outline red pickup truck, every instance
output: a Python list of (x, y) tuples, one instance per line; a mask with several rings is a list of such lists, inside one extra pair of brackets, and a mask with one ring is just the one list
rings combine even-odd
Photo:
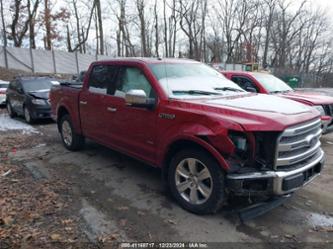
[(257, 72), (229, 71), (222, 71), (223, 74), (229, 79), (236, 83), (245, 90), (251, 92), (266, 94), (272, 94), (277, 95), (281, 97), (286, 98), (314, 107), (321, 113), (322, 127), (324, 135), (329, 131), (333, 131), (329, 128), (333, 127), (333, 97), (323, 95), (319, 93), (303, 92), (294, 90), (284, 82), (278, 78), (268, 73)]
[(189, 60), (171, 59), (151, 59), (125, 58), (93, 63), (87, 72), (82, 85), (73, 85), (66, 83), (53, 87), (50, 94), (52, 106), (52, 116), (56, 121), (65, 147), (72, 151), (83, 148), (85, 138), (91, 139), (101, 144), (131, 156), (148, 164), (162, 169), (163, 180), (167, 183), (173, 196), (183, 208), (198, 214), (214, 213), (224, 204), (230, 195), (260, 196), (269, 198), (288, 195), (314, 179), (321, 172), (324, 162), (324, 153), (321, 148), (320, 138), (322, 130), (318, 111), (293, 101), (273, 96), (248, 93), (213, 69), (203, 64)]

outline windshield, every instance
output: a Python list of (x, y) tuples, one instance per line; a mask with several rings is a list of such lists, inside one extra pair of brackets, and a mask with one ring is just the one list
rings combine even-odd
[(0, 83), (0, 88), (8, 88), (8, 85), (10, 84), (6, 83)]
[(154, 64), (150, 66), (153, 73), (169, 97), (176, 98), (196, 97), (200, 96), (221, 95), (232, 92), (244, 92), (239, 86), (225, 78), (222, 74), (212, 68), (201, 63), (172, 63), (168, 64)]
[(23, 80), (22, 85), (25, 91), (28, 92), (36, 92), (49, 91), (52, 86), (52, 85), (56, 85), (60, 83), (57, 80), (48, 78), (50, 79), (42, 78), (44, 79), (39, 79)]
[(283, 81), (276, 77), (270, 74), (253, 73), (254, 78), (261, 84), (263, 85), (263, 86), (268, 92), (273, 93), (285, 92), (289, 91), (293, 91), (294, 90)]

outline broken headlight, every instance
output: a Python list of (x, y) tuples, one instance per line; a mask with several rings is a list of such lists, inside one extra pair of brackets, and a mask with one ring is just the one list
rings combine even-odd
[(316, 110), (320, 112), (321, 116), (325, 116), (326, 114), (325, 115), (325, 111), (323, 107), (324, 106), (319, 105), (317, 106), (313, 106)]
[(229, 137), (233, 143), (235, 147), (235, 152), (237, 156), (241, 159), (247, 159), (249, 155), (249, 144), (247, 136), (244, 133), (240, 132), (233, 131), (229, 132)]

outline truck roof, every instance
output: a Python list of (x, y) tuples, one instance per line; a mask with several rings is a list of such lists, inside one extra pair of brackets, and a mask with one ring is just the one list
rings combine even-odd
[(270, 72), (264, 71), (255, 72), (241, 71), (235, 71), (229, 70), (227, 71), (220, 71), (223, 73), (227, 73), (238, 74), (249, 75), (264, 74), (271, 74)]
[(106, 60), (102, 60), (94, 62), (94, 63), (98, 63), (103, 62), (101, 63), (114, 62), (136, 62), (148, 64), (153, 64), (172, 63), (187, 63), (191, 64), (192, 63), (199, 63), (199, 62), (192, 60), (188, 59), (170, 58), (162, 58), (144, 57), (117, 57), (119, 58), (114, 58)]

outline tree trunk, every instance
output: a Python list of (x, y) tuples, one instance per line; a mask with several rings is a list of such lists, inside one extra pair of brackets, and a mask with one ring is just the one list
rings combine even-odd
[(156, 56), (159, 57), (159, 30), (158, 21), (157, 4), (157, 0), (155, 0), (154, 10), (155, 18), (155, 46)]
[(6, 28), (4, 16), (3, 1), (4, 0), (0, 0), (0, 6), (1, 10), (0, 8), (2, 26), (3, 30), (3, 37), (4, 47), (7, 47), (7, 37)]
[(45, 49), (47, 50), (51, 50), (52, 48), (51, 28), (51, 11), (49, 7), (49, 0), (44, 0), (45, 9), (44, 18), (46, 32), (45, 41)]
[[(77, 3), (76, 0), (73, 0), (73, 4), (75, 17), (76, 21), (76, 27), (77, 33), (78, 43), (81, 44), (81, 36), (80, 23), (80, 19), (78, 13), (77, 7)], [(80, 44), (79, 49), (80, 53), (82, 53), (82, 47)]]
[(66, 27), (67, 31), (67, 48), (68, 52), (72, 52), (71, 39), (69, 28), (68, 24)]
[(96, 0), (96, 4), (97, 14), (98, 23), (99, 31), (98, 29), (99, 34), (99, 38), (100, 46), (99, 44), (100, 50), (100, 54), (103, 55), (104, 55), (104, 43), (103, 26), (102, 16), (101, 5), (100, 0)]

